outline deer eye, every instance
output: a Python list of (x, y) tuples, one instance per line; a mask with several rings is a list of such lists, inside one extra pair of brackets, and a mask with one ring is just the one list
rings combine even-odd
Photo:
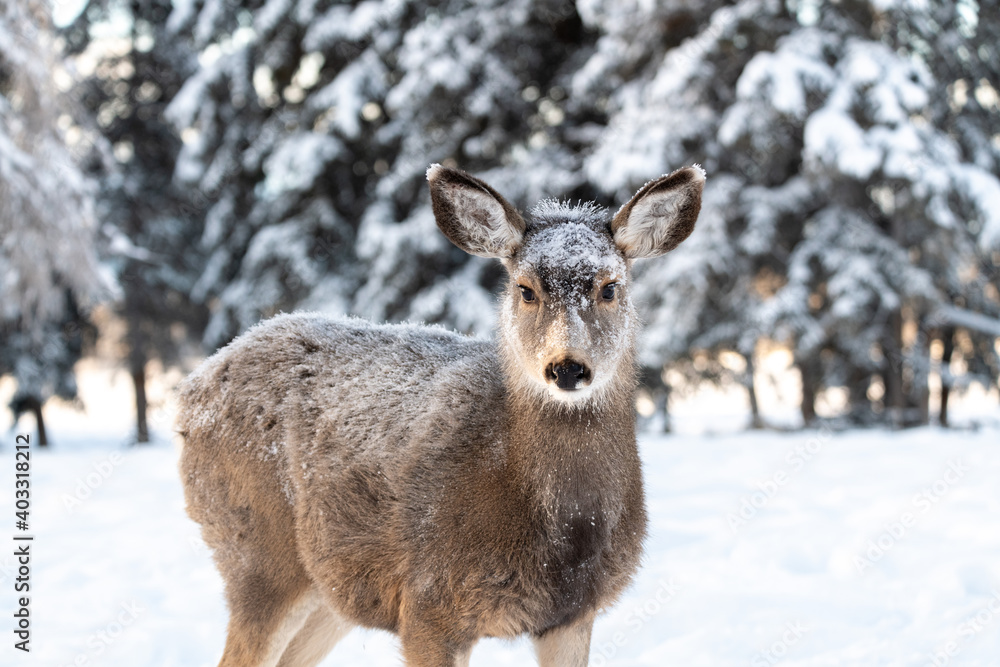
[(602, 298), (606, 301), (610, 301), (615, 298), (616, 288), (616, 283), (611, 283), (603, 287), (602, 294)]
[(535, 294), (532, 289), (524, 286), (518, 286), (521, 292), (522, 298), (524, 302), (529, 303), (535, 301)]

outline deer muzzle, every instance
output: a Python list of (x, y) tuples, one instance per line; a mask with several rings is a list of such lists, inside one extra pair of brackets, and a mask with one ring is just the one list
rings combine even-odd
[(568, 358), (560, 361), (548, 364), (545, 369), (545, 377), (548, 382), (556, 385), (560, 390), (571, 391), (587, 386), (591, 383), (593, 375), (588, 365), (576, 360)]

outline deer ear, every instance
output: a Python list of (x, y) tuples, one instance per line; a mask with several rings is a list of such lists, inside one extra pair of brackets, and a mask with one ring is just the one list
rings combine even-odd
[(701, 198), (705, 177), (704, 170), (697, 166), (680, 169), (672, 173), (649, 182), (638, 191), (633, 198), (618, 211), (612, 222), (611, 229), (615, 243), (629, 259), (656, 257), (674, 249), (692, 233), (701, 205)]
[(427, 170), (427, 177), (429, 182), (433, 209), (438, 227), (456, 246), (471, 254), (486, 257), (509, 258), (520, 247), (525, 229), (524, 220), (512, 205), (486, 183), (464, 172), (434, 164)]

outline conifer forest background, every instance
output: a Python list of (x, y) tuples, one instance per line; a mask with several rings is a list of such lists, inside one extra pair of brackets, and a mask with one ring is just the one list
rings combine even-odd
[(0, 0), (0, 374), (15, 384), (10, 409), (39, 416), (49, 398), (75, 399), (77, 363), (105, 344), (134, 385), (135, 440), (148, 441), (146, 386), (151, 367), (184, 369), (266, 316), (306, 308), (379, 320), (432, 322), (486, 337), (494, 326), (493, 297), (504, 275), (497, 262), (465, 255), (435, 230), (424, 174), (431, 162), (460, 167), (483, 178), (522, 209), (544, 198), (594, 200), (613, 209), (653, 177), (696, 162), (708, 171), (703, 211), (692, 239), (664, 260), (637, 265), (636, 297), (646, 326), (641, 351), (645, 417), (669, 430), (671, 399), (706, 383), (739, 387), (746, 395), (751, 428), (769, 425), (757, 403), (762, 358), (781, 349), (797, 382), (798, 425), (888, 426), (947, 425), (949, 401), (974, 386), (996, 395), (1000, 363), (1000, 14), (997, 0), (479, 0)]

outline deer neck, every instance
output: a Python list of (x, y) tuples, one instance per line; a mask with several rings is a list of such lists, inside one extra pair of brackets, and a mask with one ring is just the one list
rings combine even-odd
[(628, 475), (639, 474), (639, 468), (634, 426), (633, 398), (636, 379), (632, 354), (626, 356), (619, 374), (598, 398), (578, 405), (559, 402), (540, 391), (525, 391), (523, 383), (508, 380), (508, 465), (525, 493), (554, 520), (562, 521), (565, 517), (597, 512), (621, 512)]

